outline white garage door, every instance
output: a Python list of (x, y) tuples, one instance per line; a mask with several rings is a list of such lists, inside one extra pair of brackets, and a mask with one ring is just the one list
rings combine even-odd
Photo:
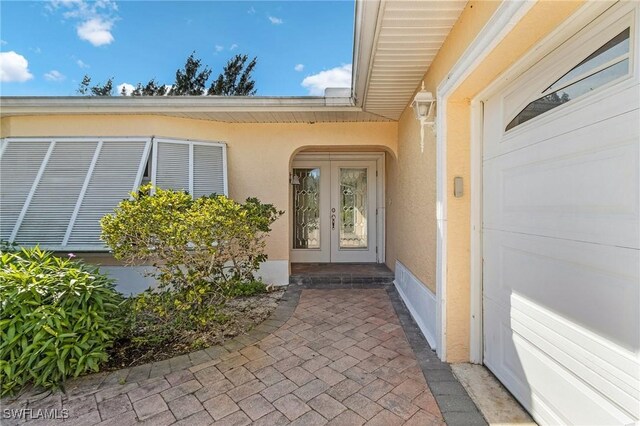
[(483, 172), (483, 246), (484, 362), (541, 424), (634, 424), (640, 419), (640, 276), (640, 184), (638, 44), (638, 2), (616, 5), (573, 36), (497, 94), (484, 101)]

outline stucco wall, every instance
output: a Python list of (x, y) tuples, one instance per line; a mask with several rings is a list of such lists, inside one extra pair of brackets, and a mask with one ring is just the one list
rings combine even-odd
[[(540, 1), (534, 5), (521, 21), (458, 88), (450, 97), (447, 106), (446, 172), (447, 194), (452, 194), (453, 177), (462, 176), (465, 183), (465, 195), (461, 198), (447, 197), (447, 262), (446, 303), (447, 307), (446, 328), (447, 360), (451, 362), (469, 361), (470, 327), (470, 224), (471, 210), (470, 173), (470, 100), (579, 8), (583, 1)], [(425, 134), (425, 153), (419, 156), (414, 150), (419, 144), (419, 125), (412, 116), (413, 112), (408, 105), (399, 122), (398, 133), (398, 162), (395, 166), (391, 184), (397, 200), (408, 200), (416, 190), (400, 183), (415, 182), (414, 186), (428, 186), (420, 190), (425, 198), (420, 204), (423, 215), (415, 215), (403, 208), (405, 204), (390, 206), (388, 230), (398, 230), (388, 249), (424, 283), (431, 289), (435, 290), (435, 240), (438, 230), (436, 226), (435, 161), (436, 152), (433, 133), (427, 130)], [(498, 1), (469, 1), (424, 78), (425, 87), (434, 93), (500, 5)], [(410, 244), (403, 248), (406, 235), (415, 240), (413, 233), (434, 240), (430, 246), (424, 247), (425, 253), (414, 253)]]
[(387, 157), (387, 192), (386, 196), (387, 222), (387, 252), (386, 263), (390, 269), (394, 269), (396, 260), (400, 261), (407, 268), (435, 294), (436, 288), (435, 274), (436, 260), (436, 223), (435, 218), (436, 188), (435, 181), (436, 177), (435, 140), (431, 129), (425, 126), (425, 140), (424, 151), (420, 146), (420, 127), (410, 107), (402, 115), (398, 124), (398, 148), (397, 161), (390, 156)]
[[(254, 196), (265, 202), (273, 203), (282, 210), (288, 210), (290, 161), (294, 153), (306, 147), (352, 146), (359, 149), (367, 148), (396, 151), (397, 123), (392, 122), (370, 123), (263, 124), (236, 124), (160, 116), (135, 115), (123, 116), (84, 115), (76, 116), (10, 117), (2, 118), (1, 137), (98, 136), (151, 136), (219, 141), (228, 143), (228, 170), (229, 192), (232, 198), (239, 200)], [(274, 224), (267, 248), (268, 260), (289, 260), (288, 212)]]

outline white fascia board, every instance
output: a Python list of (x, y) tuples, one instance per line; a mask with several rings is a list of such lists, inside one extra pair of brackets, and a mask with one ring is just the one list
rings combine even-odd
[(129, 97), (113, 96), (111, 97), (0, 97), (0, 108), (3, 116), (30, 114), (66, 114), (135, 113), (174, 113), (239, 112), (258, 112), (262, 111), (277, 112), (333, 111), (341, 111), (362, 112), (361, 108), (354, 106), (351, 98), (332, 98), (329, 103), (325, 97), (223, 97), (201, 96), (159, 97)]
[(382, 0), (356, 0), (355, 5), (354, 44), (354, 48), (352, 70), (352, 96), (357, 106), (362, 107), (366, 96), (372, 63), (374, 46), (378, 36), (380, 26), (378, 22), (382, 15), (381, 10), (383, 11)]

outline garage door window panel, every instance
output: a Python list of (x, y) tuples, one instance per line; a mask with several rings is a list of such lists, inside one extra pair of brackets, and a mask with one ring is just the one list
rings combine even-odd
[(568, 102), (617, 80), (629, 74), (630, 28), (626, 29), (610, 40), (578, 64), (544, 91), (542, 96), (531, 102), (514, 117), (504, 130), (508, 131), (534, 118)]

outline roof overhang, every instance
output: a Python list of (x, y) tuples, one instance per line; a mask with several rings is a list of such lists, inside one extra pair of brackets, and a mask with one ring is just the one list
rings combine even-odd
[(355, 39), (353, 76), (354, 80), (354, 98), (357, 106), (362, 106), (364, 111), (397, 120), (410, 102), (422, 79), (467, 3), (467, 0), (356, 0), (356, 35)]
[(328, 96), (322, 97), (258, 97), (188, 96), (164, 97), (124, 97), (120, 96), (104, 97), (0, 97), (0, 117), (35, 115), (74, 115), (109, 114), (116, 115), (149, 114), (201, 119), (226, 122), (330, 122), (353, 121), (391, 121), (388, 119), (364, 112), (361, 107), (355, 106), (350, 96), (330, 96), (337, 91), (328, 90)]

